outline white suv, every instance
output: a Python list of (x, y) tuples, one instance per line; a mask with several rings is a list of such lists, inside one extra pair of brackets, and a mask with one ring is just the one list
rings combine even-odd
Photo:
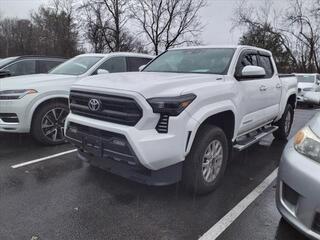
[(5, 132), (26, 133), (31, 132), (35, 139), (42, 143), (50, 145), (59, 144), (64, 142), (64, 125), (65, 119), (69, 112), (68, 103), (69, 91), (72, 84), (76, 81), (91, 75), (104, 74), (117, 72), (138, 71), (139, 66), (146, 64), (154, 57), (149, 55), (129, 53), (112, 53), (108, 54), (86, 54), (80, 55), (66, 62), (54, 69), (48, 74), (42, 74), (5, 78), (0, 80), (0, 132)]

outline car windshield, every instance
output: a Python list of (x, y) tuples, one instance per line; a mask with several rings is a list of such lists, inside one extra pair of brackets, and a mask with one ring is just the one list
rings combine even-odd
[(297, 78), (298, 82), (313, 83), (315, 82), (315, 76), (311, 75), (297, 75)]
[(93, 66), (104, 57), (92, 56), (80, 56), (72, 59), (60, 65), (51, 71), (50, 70), (50, 74), (54, 74), (73, 75), (80, 75), (85, 73)]
[(235, 49), (231, 48), (215, 48), (217, 49), (209, 48), (205, 48), (201, 49), (188, 49), (174, 50), (168, 51), (163, 54), (156, 59), (142, 71), (147, 72), (162, 72), (185, 73), (193, 73), (216, 74), (226, 74), (233, 56)]
[(7, 57), (9, 58), (5, 58), (1, 60), (0, 61), (0, 68), (4, 67), (4, 66), (18, 58), (19, 57)]

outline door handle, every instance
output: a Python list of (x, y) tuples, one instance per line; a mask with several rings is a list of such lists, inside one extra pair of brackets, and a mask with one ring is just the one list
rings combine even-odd
[(262, 86), (261, 85), (259, 89), (261, 90), (259, 91), (266, 91), (267, 89), (267, 87), (263, 85)]
[(276, 86), (276, 88), (280, 89), (282, 86), (279, 82)]

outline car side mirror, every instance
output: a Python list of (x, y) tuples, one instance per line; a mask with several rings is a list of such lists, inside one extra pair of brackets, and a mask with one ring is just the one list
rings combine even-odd
[(103, 69), (98, 69), (97, 72), (98, 75), (107, 74), (111, 73), (107, 70)]
[(146, 66), (147, 65), (143, 65), (139, 67), (139, 68), (140, 73)]
[(261, 78), (266, 76), (266, 72), (264, 68), (257, 66), (245, 66), (242, 71), (241, 76), (241, 77), (248, 78)]
[(5, 70), (0, 70), (0, 78), (8, 77), (12, 75), (10, 72), (11, 71)]

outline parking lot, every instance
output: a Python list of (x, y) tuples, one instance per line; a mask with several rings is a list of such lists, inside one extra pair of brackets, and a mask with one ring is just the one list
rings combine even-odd
[[(285, 143), (276, 141), (270, 136), (264, 139), (258, 144), (240, 153), (235, 152), (229, 164), (226, 176), (222, 185), (217, 191), (206, 196), (198, 197), (187, 194), (179, 184), (165, 187), (150, 187), (138, 184), (107, 173), (101, 170), (90, 167), (85, 163), (78, 160), (72, 146), (67, 144), (56, 147), (45, 147), (37, 145), (29, 135), (0, 134), (0, 239), (128, 239), (198, 239), (211, 228), (272, 173), (277, 168)], [(230, 226), (217, 239), (275, 239), (284, 240), (293, 239), (298, 240), (304, 238), (284, 222), (277, 211), (274, 200), (275, 188), (275, 180), (249, 207), (244, 210), (238, 218), (229, 219)], [(308, 121), (318, 110), (297, 109), (291, 136)]]

